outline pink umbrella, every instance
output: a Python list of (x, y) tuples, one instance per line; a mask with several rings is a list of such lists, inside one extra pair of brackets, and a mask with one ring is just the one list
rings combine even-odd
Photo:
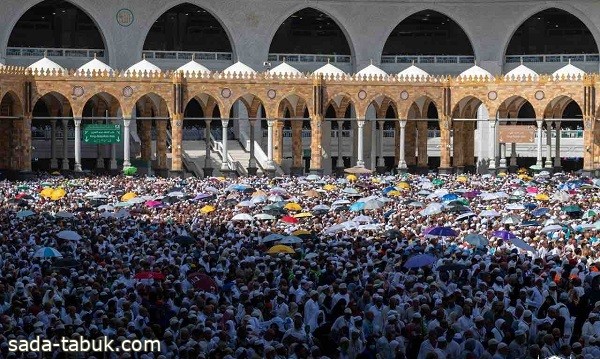
[(160, 201), (150, 200), (145, 202), (145, 205), (150, 208), (154, 208), (160, 206), (162, 203)]
[(526, 193), (538, 193), (538, 188), (536, 187), (527, 187), (526, 191), (528, 192)]

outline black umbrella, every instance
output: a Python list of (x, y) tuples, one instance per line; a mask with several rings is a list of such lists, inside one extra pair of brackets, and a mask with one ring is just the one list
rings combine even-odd
[(398, 239), (402, 238), (402, 233), (399, 231), (395, 229), (392, 229), (388, 230), (383, 234), (387, 237), (391, 239)]
[(179, 244), (183, 246), (188, 246), (193, 244), (196, 243), (196, 240), (190, 236), (186, 236), (183, 235), (175, 237), (174, 241)]
[(65, 258), (61, 258), (54, 261), (52, 267), (55, 268), (74, 268), (78, 266), (79, 266), (79, 262), (73, 258), (69, 258), (67, 257)]

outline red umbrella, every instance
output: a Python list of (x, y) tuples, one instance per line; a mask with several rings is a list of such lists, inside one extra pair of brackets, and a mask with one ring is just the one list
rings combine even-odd
[(196, 289), (208, 292), (217, 292), (218, 287), (215, 281), (210, 277), (204, 273), (194, 272), (187, 276), (188, 279), (193, 285)]
[(136, 279), (151, 279), (162, 280), (165, 278), (164, 274), (157, 272), (139, 272), (141, 273), (137, 273), (134, 277)]
[(287, 223), (294, 224), (299, 222), (300, 221), (296, 218), (288, 215), (281, 217), (281, 220)]

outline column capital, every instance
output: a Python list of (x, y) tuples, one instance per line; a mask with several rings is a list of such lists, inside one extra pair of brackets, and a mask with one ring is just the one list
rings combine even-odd
[(543, 119), (536, 119), (537, 127), (540, 128), (542, 127), (545, 120)]
[(227, 118), (225, 119), (222, 118), (221, 120), (221, 124), (224, 126), (228, 126), (228, 124), (230, 120), (230, 119)]
[(206, 125), (209, 125), (211, 123), (212, 119), (205, 119), (204, 121)]
[(553, 121), (556, 128), (557, 129), (559, 129), (561, 125), (561, 120), (559, 119), (560, 120), (555, 120)]
[(363, 119), (358, 119), (357, 122), (357, 124), (359, 128), (363, 128), (365, 124), (365, 120)]
[(399, 124), (400, 128), (405, 128), (407, 124), (407, 120), (405, 119), (399, 119)]
[(131, 123), (131, 118), (127, 118), (125, 117), (124, 116), (123, 121), (125, 127), (129, 127)]
[(489, 125), (493, 128), (495, 128), (497, 126), (498, 122), (498, 121), (494, 119), (489, 121)]
[(267, 126), (269, 127), (273, 127), (275, 124), (276, 120), (271, 119), (267, 119)]
[(82, 119), (83, 118), (77, 117), (74, 118), (74, 123), (76, 127), (79, 127), (81, 125)]

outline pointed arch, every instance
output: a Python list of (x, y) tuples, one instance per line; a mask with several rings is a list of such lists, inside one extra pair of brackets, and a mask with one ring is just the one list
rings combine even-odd
[(142, 50), (173, 51), (233, 52), (234, 48), (231, 33), (224, 24), (213, 12), (197, 5), (186, 2), (171, 7), (167, 9), (163, 9), (147, 31)]
[(472, 42), (464, 30), (457, 22), (447, 15), (431, 9), (426, 9), (412, 14), (402, 20), (388, 35), (385, 43), (382, 49), (382, 55), (474, 55), (474, 51)]
[[(503, 55), (550, 54), (598, 53), (598, 45), (600, 38), (600, 34), (594, 23), (588, 19), (584, 14), (564, 3), (556, 3), (549, 7), (545, 3), (524, 14), (513, 30), (509, 32), (504, 44)], [(527, 34), (536, 31), (543, 31), (545, 36), (533, 36), (534, 44), (530, 44)], [(573, 37), (570, 41), (559, 40), (555, 38), (566, 31), (567, 35)]]
[[(271, 42), (269, 48), (269, 53), (329, 54), (350, 55), (355, 54), (353, 45), (349, 35), (343, 24), (339, 21), (337, 16), (333, 15), (331, 10), (326, 10), (316, 4), (311, 4), (311, 8), (300, 5), (286, 15), (274, 22), (275, 26), (270, 33)], [(314, 36), (319, 36), (321, 40), (315, 41)], [(286, 32), (294, 34), (290, 36), (286, 36)]]
[(15, 16), (15, 24), (8, 24), (12, 29), (6, 41), (8, 47), (64, 48), (99, 49), (107, 51), (108, 47), (105, 35), (95, 19), (84, 7), (71, 1), (59, 0), (44, 0), (33, 5), (18, 17)]
[(485, 106), (484, 101), (477, 97), (472, 95), (467, 95), (458, 101), (454, 106), (452, 112), (454, 118), (466, 118), (473, 119), (477, 118), (477, 111), (480, 106)]

